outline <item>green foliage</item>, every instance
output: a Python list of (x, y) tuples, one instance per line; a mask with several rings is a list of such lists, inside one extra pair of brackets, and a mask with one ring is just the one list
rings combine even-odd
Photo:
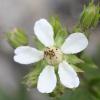
[(100, 16), (99, 13), (100, 10), (99, 5), (96, 5), (92, 2), (94, 1), (91, 1), (88, 6), (84, 6), (83, 12), (81, 13), (80, 20), (80, 24), (79, 22), (80, 27), (84, 30), (87, 30), (91, 28), (96, 26), (98, 24)]
[(0, 100), (12, 100), (10, 96), (8, 96), (1, 88), (0, 90)]
[(58, 80), (56, 88), (53, 92), (48, 95), (51, 97), (55, 97), (53, 98), (57, 99), (62, 95), (63, 95), (65, 91), (65, 87), (61, 85), (60, 81)]
[(20, 46), (24, 45), (28, 45), (28, 37), (27, 36), (22, 30), (18, 29), (15, 28), (13, 31), (7, 33), (7, 38), (8, 42), (14, 49)]
[(100, 42), (97, 46), (97, 49), (93, 56), (92, 56), (94, 61), (99, 67), (100, 69)]
[[(92, 68), (98, 68), (96, 64), (94, 62), (92, 58), (83, 54), (81, 56), (82, 61), (83, 59), (86, 65), (87, 63), (87, 66), (89, 66)], [(83, 64), (84, 64), (84, 63), (83, 62)], [(92, 66), (90, 66), (90, 65), (91, 65)]]
[(79, 74), (80, 78), (80, 86), (74, 90), (68, 89), (66, 89), (66, 92), (58, 99), (56, 100), (100, 100), (100, 70), (93, 62), (90, 57), (84, 56), (82, 56), (82, 58), (84, 61), (84, 63), (81, 63), (77, 65), (77, 66), (83, 70), (84, 72)]
[[(76, 89), (75, 90), (67, 89), (61, 85), (60, 81), (58, 80), (57, 86), (55, 90), (51, 93), (50, 92), (49, 96), (53, 97), (58, 100), (100, 100), (100, 70), (98, 67), (90, 57), (83, 55), (83, 52), (78, 55), (64, 55), (64, 59), (77, 71), (75, 72), (84, 72), (82, 73), (78, 73), (80, 78), (80, 86)], [(99, 5), (94, 5), (93, 0), (88, 6), (84, 6), (84, 8), (82, 12), (80, 17), (79, 22), (74, 29), (74, 32), (82, 32), (89, 36), (90, 34), (89, 30), (93, 27), (94, 27), (98, 24), (100, 16), (99, 11), (100, 13), (100, 9)], [(54, 33), (55, 45), (56, 47), (60, 47), (62, 45), (66, 38), (68, 34), (67, 30), (62, 26), (58, 18), (59, 17), (51, 17), (50, 22), (53, 27)], [(26, 85), (30, 88), (30, 87), (33, 88), (36, 86), (38, 77), (43, 68), (44, 68), (46, 64), (47, 63), (43, 60), (35, 64), (34, 67), (34, 69), (25, 76), (23, 81), (22, 83)], [(21, 45), (26, 45), (28, 44), (28, 40), (27, 37), (24, 32), (23, 32), (18, 29), (18, 30), (13, 31), (8, 33), (7, 36), (8, 41), (10, 45), (14, 48), (15, 48)], [(44, 46), (37, 38), (33, 38), (34, 43), (37, 49), (43, 50)], [(19, 94), (18, 100), (26, 100), (27, 96), (26, 98), (26, 93), (23, 88), (21, 91), (22, 98)], [(2, 92), (0, 92), (0, 100), (4, 100), (3, 99), (4, 97), (7, 98), (7, 97), (4, 93), (2, 98), (2, 95), (1, 97)], [(4, 99), (5, 100), (10, 100), (9, 97), (8, 99)], [(57, 67), (58, 69), (58, 66)]]
[(98, 5), (95, 5), (93, 0), (91, 0), (91, 1), (88, 5), (88, 6), (85, 5), (83, 10), (81, 14), (80, 15), (79, 21), (78, 22), (74, 27), (73, 32), (81, 32), (84, 33), (88, 38), (90, 35), (90, 29), (94, 28), (98, 25), (100, 18), (100, 12), (99, 14), (100, 11), (99, 2)]
[(71, 64), (75, 64), (84, 63), (84, 61), (75, 55), (65, 55), (65, 59)]
[(66, 30), (61, 24), (58, 17), (51, 17), (50, 22), (53, 27), (54, 33), (55, 45), (56, 47), (60, 47), (62, 45), (68, 34), (68, 32)]
[(66, 91), (65, 95), (60, 98), (59, 100), (97, 100), (95, 99), (94, 99), (88, 90), (84, 87), (82, 88), (78, 88), (74, 90), (66, 90)]
[(76, 72), (79, 73), (84, 72), (84, 70), (75, 65), (72, 65), (71, 63), (71, 65)]
[(77, 64), (84, 63), (84, 60), (81, 59), (75, 55), (65, 55), (64, 57), (69, 64), (74, 68), (76, 72), (84, 72), (81, 68), (77, 67)]
[(45, 48), (43, 44), (35, 37), (33, 37), (33, 42), (36, 48), (40, 50), (43, 50)]
[(5, 90), (0, 89), (0, 100), (29, 100), (29, 99), (26, 88), (24, 86), (20, 85), (19, 86), (18, 92), (17, 90), (15, 95), (15, 92), (14, 95), (7, 95), (9, 94), (5, 92)]
[(31, 88), (35, 87), (37, 83), (38, 77), (40, 73), (45, 66), (45, 61), (41, 60), (43, 61), (41, 61), (37, 63), (36, 64), (34, 67), (34, 69), (25, 76), (23, 82), (22, 83), (26, 85), (30, 88)]

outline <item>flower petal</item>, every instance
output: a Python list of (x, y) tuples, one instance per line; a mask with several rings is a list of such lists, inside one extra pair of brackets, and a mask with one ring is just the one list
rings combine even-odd
[(88, 41), (86, 37), (83, 33), (74, 33), (70, 35), (65, 41), (61, 48), (62, 52), (66, 54), (71, 54), (78, 53), (85, 49), (87, 47), (88, 43)]
[(46, 66), (40, 74), (38, 81), (37, 87), (40, 92), (43, 93), (50, 93), (55, 89), (57, 81), (56, 76), (54, 71), (54, 67), (49, 65), (47, 66)]
[(46, 19), (42, 19), (38, 20), (35, 24), (34, 29), (35, 34), (37, 37), (41, 42), (42, 43), (47, 47), (53, 46), (54, 44), (54, 40), (53, 36), (54, 36), (53, 28), (52, 27)]
[(21, 46), (17, 48), (16, 47), (15, 52), (14, 61), (19, 63), (22, 64), (29, 64), (34, 63), (40, 60), (44, 57), (44, 53), (43, 52), (31, 47), (27, 46)]
[(63, 62), (59, 64), (58, 75), (59, 73), (60, 80), (63, 86), (64, 85), (66, 87), (70, 88), (74, 88), (78, 87), (80, 82), (76, 72), (74, 70), (67, 62), (63, 61)]

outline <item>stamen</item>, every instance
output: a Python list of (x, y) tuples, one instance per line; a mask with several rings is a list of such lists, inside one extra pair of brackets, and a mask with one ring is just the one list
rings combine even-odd
[(61, 62), (62, 60), (62, 52), (58, 49), (54, 47), (51, 48), (47, 47), (44, 51), (44, 57), (49, 64), (57, 64)]

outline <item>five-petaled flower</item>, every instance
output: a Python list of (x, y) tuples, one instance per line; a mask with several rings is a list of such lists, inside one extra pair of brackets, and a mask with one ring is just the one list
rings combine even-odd
[(47, 61), (48, 65), (44, 66), (44, 68), (40, 74), (38, 80), (37, 85), (37, 89), (42, 93), (50, 93), (55, 89), (57, 82), (57, 80), (55, 72), (55, 68), (54, 66), (58, 64), (58, 73), (60, 80), (61, 84), (66, 87), (69, 88), (74, 88), (78, 87), (80, 82), (77, 74), (73, 68), (71, 66), (64, 58), (63, 56), (67, 54), (75, 54), (80, 52), (86, 48), (88, 44), (88, 41), (86, 37), (83, 33), (74, 33), (70, 35), (69, 36), (65, 41), (61, 47), (60, 48), (56, 48), (54, 42), (54, 34), (52, 26), (48, 23), (48, 21), (44, 19), (39, 19), (35, 24), (34, 28), (34, 32), (37, 37), (45, 47), (46, 48), (42, 51), (36, 49), (29, 46), (21, 46), (15, 49), (15, 52), (14, 61), (19, 63), (22, 64), (29, 64), (37, 62), (43, 59), (45, 59)]

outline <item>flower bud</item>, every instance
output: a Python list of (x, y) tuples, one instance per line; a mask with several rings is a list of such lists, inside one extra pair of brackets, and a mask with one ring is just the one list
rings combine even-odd
[(7, 34), (7, 38), (10, 45), (14, 48), (16, 48), (22, 45), (27, 45), (28, 43), (28, 37), (27, 36), (22, 30), (18, 29), (14, 28), (16, 29), (12, 29), (14, 30), (8, 33)]
[(85, 6), (84, 5), (84, 9), (80, 17), (80, 25), (83, 30), (86, 30), (90, 28), (94, 27), (98, 24), (99, 20), (99, 16), (100, 18), (99, 14), (99, 10), (100, 10), (98, 5), (96, 5), (98, 6), (94, 5), (93, 1), (91, 2), (90, 3), (87, 7)]

